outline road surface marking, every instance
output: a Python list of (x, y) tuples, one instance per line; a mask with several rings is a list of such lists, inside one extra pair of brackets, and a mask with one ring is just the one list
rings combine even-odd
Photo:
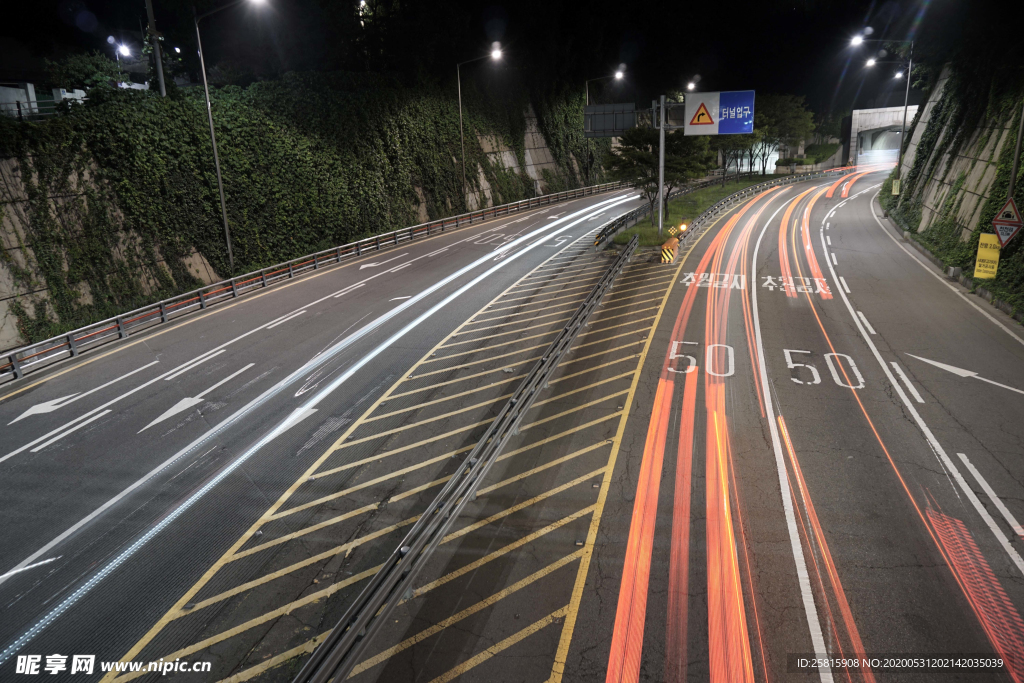
[(289, 315), (283, 319), (279, 321), (268, 326), (266, 329), (269, 330), (281, 325), (292, 320), (297, 317), (307, 312), (305, 308)]
[(968, 378), (973, 378), (1017, 393), (1024, 394), (1022, 390), (981, 377), (978, 373), (935, 361), (911, 354), (907, 353), (907, 355), (961, 377)]
[[(757, 350), (758, 369), (761, 379), (761, 386), (772, 443), (791, 551), (793, 557), (805, 615), (814, 652), (827, 652), (811, 585), (805, 557), (796, 523), (793, 501), (793, 493), (786, 469), (781, 440), (767, 375), (764, 349), (759, 318), (758, 289), (751, 281), (752, 312)], [(768, 226), (782, 207), (781, 205), (764, 225), (755, 245), (751, 261), (751, 272), (757, 272), (757, 257), (760, 245)], [(827, 665), (819, 668), (819, 677), (822, 683), (833, 683), (831, 669)], [(790, 200), (794, 205), (805, 193)]]
[(249, 364), (213, 385), (207, 389), (193, 397), (187, 397), (182, 399), (151, 422), (137, 433), (140, 433), (159, 423), (203, 402), (205, 396), (211, 392), (247, 370), (255, 365), (255, 363), (249, 363)]
[(831, 260), (833, 265), (837, 265), (837, 261), (836, 256), (834, 252), (832, 252), (831, 255)]
[(364, 264), (360, 265), (359, 269), (360, 271), (366, 268), (380, 266), (408, 255), (408, 253), (404, 253), (395, 256), (384, 261)]
[(1018, 536), (1024, 537), (1024, 529), (987, 482), (963, 452), (957, 454), (988, 496), (994, 505), (1000, 512), (1009, 525)]
[(828, 247), (829, 246), (831, 246), (831, 240), (830, 236), (827, 236), (826, 238)]
[(924, 403), (925, 401), (904, 372), (900, 365), (895, 361), (891, 361), (890, 363), (893, 368), (901, 380), (902, 380), (909, 391), (917, 403)]
[(875, 335), (877, 333), (870, 324), (867, 319), (865, 315), (860, 311), (856, 311), (859, 318), (871, 335)]
[(402, 296), (400, 297), (396, 297), (389, 300), (390, 301), (397, 301), (404, 300), (412, 297), (408, 296)]
[(220, 350), (207, 354), (200, 358), (184, 365), (177, 370), (163, 377), (164, 381), (170, 381), (182, 375), (217, 356), (218, 356), (225, 352), (225, 348)]
[[(59, 434), (30, 450), (34, 453), (43, 449), (59, 440), (97, 420), (112, 412), (109, 408), (93, 415), (89, 419), (79, 422), (74, 426)], [(0, 577), (0, 579), (4, 578), (12, 573), (9, 572)]]
[[(999, 328), (1024, 346), (1024, 339), (1012, 331), (988, 312), (971, 300), (951, 283), (947, 281), (939, 274), (934, 272), (931, 266), (927, 265), (916, 256), (906, 247), (896, 240), (881, 222), (871, 206), (869, 207), (873, 218), (885, 235), (927, 272), (935, 278), (963, 301), (971, 306)], [(877, 191), (871, 200), (878, 199)]]
[(554, 562), (494, 594), (427, 628), (370, 658), (362, 660), (353, 670), (351, 675), (355, 676), (382, 663), (394, 655), (407, 649), (438, 633), (452, 625), (495, 604), (501, 600), (529, 585), (534, 583), (563, 567), (583, 557), (583, 548), (570, 554)]
[[(160, 360), (153, 361), (134, 370), (83, 393), (78, 393), (38, 404), (34, 405), (12, 421), (8, 425), (15, 423), (31, 415), (36, 414), (48, 413), (64, 407), (85, 397), (101, 390), (121, 380), (131, 376), (160, 362)], [(0, 579), (4, 578), (0, 575)]]
[[(276, 427), (244, 452), (232, 460), (198, 490), (167, 513), (138, 540), (111, 559), (76, 591), (63, 599), (0, 654), (0, 665), (76, 603), (113, 570), (131, 557), (151, 539), (172, 523), (186, 510), (294, 422), (294, 415), (307, 413), (374, 358), (434, 314), (521, 255), (541, 245), (543, 240), (557, 235), (586, 220), (585, 215), (574, 222), (569, 222), (581, 214), (593, 213), (591, 206), (511, 242), (506, 248), (511, 249), (532, 239), (533, 243), (513, 256), (489, 268), (419, 316), (361, 358)], [(213, 436), (248, 414), (250, 410), (336, 355), (362, 337), (371, 334), (387, 321), (429, 295), (490, 260), (489, 254), (457, 270), (362, 328), (321, 355), (310, 361), (250, 402), (90, 513), (52, 540), (21, 561), (14, 569), (27, 565), (87, 524), (183, 456), (201, 447)], [(607, 210), (630, 199), (626, 197), (597, 202), (596, 207)], [(551, 232), (561, 221), (567, 224)]]
[(852, 293), (851, 292), (845, 280), (842, 276), (839, 276), (839, 280), (842, 286), (844, 291), (848, 294)]
[[(840, 293), (845, 305), (855, 324), (879, 365), (924, 436), (939, 461), (952, 476), (1019, 571), (1024, 575), (1024, 560), (996, 524), (968, 484), (953, 461), (945, 451), (902, 388), (857, 317), (851, 303), (844, 294)], [(912, 502), (917, 509), (917, 502), (911, 497)], [(924, 522), (922, 513), (918, 509), (918, 513)], [(833, 276), (836, 277), (834, 270), (830, 264)], [(878, 224), (884, 231), (884, 225)]]

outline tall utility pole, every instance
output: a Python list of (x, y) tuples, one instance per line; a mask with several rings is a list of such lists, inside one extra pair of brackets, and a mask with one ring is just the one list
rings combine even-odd
[(468, 203), (468, 190), (466, 180), (465, 149), (464, 139), (463, 120), (461, 93), (461, 66), (470, 63), (485, 59), (489, 56), (492, 60), (496, 61), (500, 60), (502, 56), (502, 50), (497, 42), (492, 47), (490, 54), (461, 62), (457, 64), (457, 80), (458, 96), (460, 139), (461, 151), (462, 183), (463, 195), (467, 210), (469, 210)]
[(658, 230), (659, 238), (662, 234), (664, 206), (664, 173), (665, 151), (665, 111), (666, 97), (662, 95), (659, 102), (659, 169), (658, 206)]
[(1014, 154), (1014, 158), (1010, 176), (1007, 194), (1008, 199), (1012, 199), (1014, 194), (1016, 179), (1018, 174), (1022, 144), (1022, 137), (1024, 137), (1024, 108), (1022, 108), (1021, 118), (1018, 131)]
[(152, 0), (146, 0), (146, 5), (148, 20), (148, 32), (153, 46), (159, 87), (160, 97), (166, 97), (166, 90), (163, 70), (162, 65), (162, 57), (160, 41), (160, 35), (156, 29)]
[[(899, 143), (897, 171), (896, 175), (897, 183), (901, 183), (901, 176), (902, 158), (904, 153), (905, 141), (906, 123), (908, 107), (909, 91), (913, 61), (913, 41), (910, 41), (909, 60), (906, 72), (905, 98), (902, 125), (901, 126), (901, 137)], [(897, 191), (901, 190), (897, 184)]]
[(223, 225), (229, 260), (230, 275), (234, 275), (234, 268), (232, 244), (226, 209), (226, 205), (213, 120), (204, 60), (199, 27), (199, 20), (207, 15), (198, 16), (195, 7), (193, 7), (198, 49), (200, 60), (200, 69), (204, 90), (206, 106), (219, 194)]

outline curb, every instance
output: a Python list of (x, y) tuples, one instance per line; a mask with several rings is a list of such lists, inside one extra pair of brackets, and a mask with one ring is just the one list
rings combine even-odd
[(1018, 323), (1024, 324), (1024, 310), (1014, 312), (1014, 307), (1007, 302), (997, 298), (990, 290), (980, 285), (972, 278), (962, 273), (960, 268), (946, 267), (944, 263), (922, 244), (913, 238), (910, 231), (902, 229), (884, 209), (880, 217), (892, 230), (896, 237), (901, 239), (910, 245), (934, 265), (937, 266), (942, 276), (961, 285), (971, 294), (977, 295)]

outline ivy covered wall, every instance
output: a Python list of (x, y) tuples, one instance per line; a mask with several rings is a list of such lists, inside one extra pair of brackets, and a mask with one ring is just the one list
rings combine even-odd
[[(4, 243), (0, 266), (0, 346), (44, 338), (229, 274), (203, 97), (200, 88), (174, 89), (164, 100), (153, 92), (95, 88), (86, 102), (43, 122), (21, 123), (0, 116), (0, 218)], [(367, 236), (468, 210), (462, 191), (458, 111), (453, 84), (408, 86), (393, 78), (375, 74), (290, 73), (278, 80), (215, 89), (211, 93), (237, 274)], [(503, 203), (583, 184), (582, 92), (534, 93), (508, 75), (490, 82), (462, 79), (469, 207)], [(546, 164), (529, 159), (528, 130), (539, 129), (550, 153)], [(602, 180), (595, 164), (592, 181)]]
[[(902, 192), (898, 199), (890, 194), (894, 174), (881, 186), (880, 201), (898, 223), (948, 267), (961, 267), (965, 275), (972, 276), (980, 233), (993, 233), (991, 221), (1005, 202), (1024, 97), (1024, 85), (1016, 72), (979, 70), (979, 64), (955, 62), (945, 67), (932, 85), (929, 98), (913, 122), (904, 160)], [(1019, 312), (1024, 310), (1024, 238), (1020, 234), (1001, 250), (997, 277), (993, 280), (976, 281)], [(1018, 181), (1014, 194), (1019, 207), (1024, 201), (1024, 183)]]

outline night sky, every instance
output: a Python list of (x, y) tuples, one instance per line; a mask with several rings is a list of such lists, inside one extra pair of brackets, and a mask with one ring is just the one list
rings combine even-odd
[[(919, 53), (936, 55), (953, 42), (970, 0), (804, 0), (645, 2), (526, 0), (493, 3), (462, 0), (371, 0), (372, 15), (360, 26), (356, 3), (333, 0), (266, 0), (261, 8), (246, 3), (203, 21), (203, 34), (208, 66), (228, 66), (248, 79), (269, 78), (289, 70), (370, 70), (396, 72), (413, 78), (448, 79), (456, 62), (486, 53), (494, 40), (506, 47), (505, 65), (553, 83), (573, 83), (611, 73), (620, 64), (626, 64), (626, 83), (593, 84), (591, 92), (601, 101), (648, 101), (661, 92), (681, 88), (696, 74), (701, 90), (747, 89), (804, 95), (815, 111), (847, 109), (855, 99), (858, 107), (902, 104), (902, 89), (891, 77), (897, 67), (887, 63), (865, 71), (864, 60), (882, 48), (877, 44), (850, 49), (849, 38), (870, 26), (873, 38), (902, 39), (930, 34), (919, 46)], [(0, 80), (43, 80), (43, 59), (90, 48), (112, 53), (108, 35), (138, 46), (140, 22), (145, 23), (145, 0), (40, 0), (20, 3), (20, 18), (0, 25)], [(168, 47), (181, 46), (190, 60), (195, 48), (188, 0), (155, 0), (158, 28), (165, 34)], [(199, 4), (201, 12), (222, 3), (207, 0)]]

